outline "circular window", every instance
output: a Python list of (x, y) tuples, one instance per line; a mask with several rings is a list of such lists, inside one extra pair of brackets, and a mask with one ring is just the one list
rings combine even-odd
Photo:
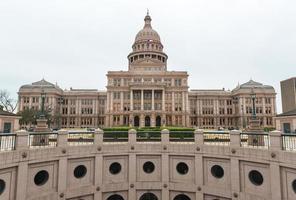
[(116, 162), (114, 163), (112, 163), (109, 168), (110, 173), (116, 175), (114, 174), (118, 174), (121, 170), (121, 166), (120, 163)]
[(48, 180), (49, 179), (49, 175), (47, 171), (43, 170), (40, 171), (36, 174), (34, 178), (34, 182), (37, 186), (41, 186), (45, 184)]
[(175, 200), (191, 200), (188, 196), (183, 194), (181, 194), (177, 195), (174, 199)]
[(217, 165), (213, 165), (215, 166), (212, 166), (211, 170), (211, 174), (216, 178), (222, 178), (224, 175), (224, 170), (221, 166)]
[(74, 176), (77, 178), (83, 178), (86, 174), (87, 173), (87, 169), (84, 165), (81, 165), (77, 166), (74, 170)]
[(149, 161), (144, 163), (143, 168), (144, 172), (148, 173), (152, 173), (155, 169), (155, 164), (154, 166), (153, 162)]
[(253, 170), (249, 172), (249, 179), (254, 185), (258, 186), (262, 185), (264, 180), (262, 175), (259, 171), (255, 170)]
[[(296, 178), (292, 183), (292, 188), (295, 193), (296, 193)], [(1, 195), (1, 191), (0, 189), (0, 193)]]
[(158, 200), (157, 196), (152, 193), (147, 193), (143, 194), (140, 198), (140, 200)]
[(5, 181), (1, 179), (0, 180), (0, 195), (4, 192), (6, 185)]
[(121, 196), (116, 194), (115, 195), (111, 195), (111, 196), (106, 199), (108, 200), (123, 200), (125, 199)]
[(187, 164), (183, 162), (181, 162), (177, 164), (176, 169), (180, 174), (184, 175), (188, 173), (189, 169)]

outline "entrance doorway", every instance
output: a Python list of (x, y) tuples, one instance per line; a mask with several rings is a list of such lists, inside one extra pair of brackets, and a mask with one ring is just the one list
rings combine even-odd
[(145, 127), (150, 127), (151, 125), (150, 126), (150, 121), (151, 121), (149, 116), (146, 116), (145, 119)]
[(135, 127), (139, 127), (140, 125), (140, 121), (139, 116), (135, 116), (134, 119), (134, 125)]
[(161, 125), (161, 118), (162, 117), (158, 116), (156, 118), (156, 127), (160, 127)]

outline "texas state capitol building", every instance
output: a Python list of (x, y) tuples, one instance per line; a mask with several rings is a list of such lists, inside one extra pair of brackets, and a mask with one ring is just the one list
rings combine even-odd
[(188, 73), (185, 71), (167, 71), (167, 61), (168, 57), (164, 51), (159, 34), (151, 26), (151, 18), (148, 13), (144, 19), (145, 23), (143, 29), (139, 31), (132, 46), (132, 51), (128, 56), (128, 71), (109, 71), (107, 74), (107, 91), (101, 91), (90, 89), (78, 89), (62, 90), (57, 84), (53, 84), (43, 80), (30, 84), (22, 86), (19, 90), (19, 111), (29, 108), (40, 109), (41, 103), (41, 92), (44, 91), (46, 95), (45, 105), (51, 111), (53, 116), (59, 116), (59, 120), (54, 121), (52, 127), (67, 128), (84, 127), (145, 126), (179, 126), (209, 128), (216, 128), (220, 127), (227, 128), (244, 128), (248, 126), (248, 122), (251, 117), (252, 109), (251, 92), (256, 93), (256, 109), (257, 115), (261, 121), (261, 127), (275, 127), (273, 118), (276, 113), (275, 95), (276, 95), (274, 88), (251, 80), (244, 84), (238, 85), (231, 91), (222, 89), (220, 90), (189, 90), (188, 81)]

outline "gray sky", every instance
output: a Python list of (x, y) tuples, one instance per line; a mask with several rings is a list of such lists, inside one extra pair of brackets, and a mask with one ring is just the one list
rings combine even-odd
[(92, 88), (104, 90), (107, 82), (105, 76), (108, 70), (127, 70), (127, 55), (131, 52), (131, 48), (135, 35), (143, 26), (143, 19), (146, 13), (146, 9), (149, 8), (153, 27), (160, 34), (165, 50), (169, 57), (168, 64), (168, 70), (187, 70), (190, 76), (189, 81), (190, 89), (220, 88), (233, 89), (237, 84), (246, 82), (250, 79), (274, 86), (277, 92), (278, 112), (281, 112), (280, 91), (279, 81), (296, 75), (296, 58), (295, 54), (296, 40), (296, 0), (290, 0), (169, 0), (57, 0), (0, 0), (0, 89), (7, 89), (11, 94), (15, 95), (21, 85), (37, 81), (43, 78), (53, 83), (57, 82), (63, 88)]

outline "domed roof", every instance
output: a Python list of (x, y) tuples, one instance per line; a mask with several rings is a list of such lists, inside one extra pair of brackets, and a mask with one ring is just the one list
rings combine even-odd
[(158, 33), (152, 28), (151, 23), (152, 20), (147, 11), (147, 14), (144, 19), (145, 23), (143, 29), (138, 32), (135, 39), (135, 43), (139, 42), (140, 41), (156, 41), (160, 42), (160, 37)]
[(32, 89), (33, 88), (51, 88), (61, 90), (57, 84), (54, 84), (49, 82), (44, 79), (41, 80), (36, 82), (33, 82), (33, 83), (21, 86), (20, 90), (21, 89), (28, 88)]

